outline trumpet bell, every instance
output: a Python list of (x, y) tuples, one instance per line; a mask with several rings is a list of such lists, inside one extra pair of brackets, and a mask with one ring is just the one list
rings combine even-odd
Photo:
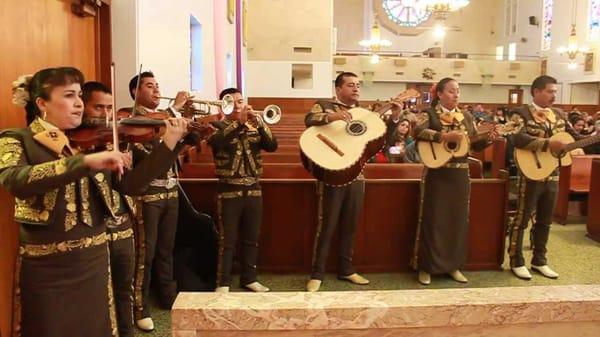
[(280, 121), (282, 116), (282, 112), (280, 107), (276, 105), (268, 105), (264, 110), (262, 116), (264, 122), (271, 125), (276, 124)]
[(234, 100), (232, 95), (228, 94), (222, 97), (224, 98), (221, 101), (221, 108), (223, 112), (225, 115), (229, 115), (233, 112), (234, 108)]

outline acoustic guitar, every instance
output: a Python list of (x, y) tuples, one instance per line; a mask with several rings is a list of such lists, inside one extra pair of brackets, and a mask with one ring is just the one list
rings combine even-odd
[(426, 167), (434, 169), (442, 167), (453, 158), (466, 157), (469, 152), (471, 143), (480, 139), (493, 131), (496, 127), (496, 125), (500, 125), (499, 132), (500, 135), (506, 135), (512, 133), (515, 127), (510, 123), (502, 125), (488, 122), (484, 122), (477, 126), (477, 135), (469, 137), (467, 134), (464, 134), (459, 142), (449, 142), (445, 141), (439, 142), (435, 142), (420, 140), (417, 143), (417, 149), (422, 162)]
[(520, 170), (528, 179), (538, 181), (543, 180), (550, 176), (555, 169), (560, 166), (570, 166), (572, 162), (570, 151), (591, 145), (600, 141), (600, 134), (575, 141), (571, 135), (565, 132), (559, 132), (550, 137), (549, 140), (559, 140), (567, 144), (564, 150), (558, 152), (554, 152), (549, 149), (545, 151), (534, 151), (516, 148), (515, 147), (514, 154), (515, 161)]
[(336, 103), (345, 107), (352, 116), (352, 121), (337, 120), (325, 125), (308, 127), (302, 134), (300, 140), (301, 159), (305, 168), (317, 179), (329, 185), (343, 185), (352, 182), (359, 175), (367, 161), (377, 153), (384, 145), (385, 141), (386, 126), (380, 116), (392, 107), (392, 102), (400, 103), (420, 96), (419, 92), (413, 89), (408, 89), (397, 96), (374, 112), (363, 108), (352, 108)]

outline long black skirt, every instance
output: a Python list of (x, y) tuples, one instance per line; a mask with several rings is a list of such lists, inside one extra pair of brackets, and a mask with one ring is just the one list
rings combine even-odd
[(470, 182), (468, 168), (440, 168), (438, 169), (426, 169), (422, 184), (422, 196), (415, 248), (412, 264), (415, 269), (433, 274), (449, 273), (455, 270), (462, 270), (467, 260), (468, 241)]
[(111, 315), (112, 294), (109, 290), (108, 246), (104, 243), (99, 245), (43, 256), (29, 256), (21, 254), (17, 258), (17, 280), (15, 292), (15, 313), (14, 328), (22, 337), (105, 337), (115, 335), (113, 310)]

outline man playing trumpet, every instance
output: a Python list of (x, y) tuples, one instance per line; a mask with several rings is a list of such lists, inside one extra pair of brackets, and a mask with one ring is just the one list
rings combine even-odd
[[(150, 315), (149, 296), (151, 275), (154, 274), (158, 285), (160, 306), (165, 309), (170, 309), (177, 295), (177, 286), (173, 276), (173, 253), (178, 216), (179, 202), (175, 160), (168, 170), (155, 177), (141, 198), (143, 223), (138, 229), (136, 236), (137, 261), (135, 283), (134, 287), (136, 324), (141, 330), (151, 331), (155, 328)], [(132, 115), (140, 115), (156, 112), (160, 101), (160, 88), (152, 72), (143, 72), (138, 76), (133, 77), (129, 84), (130, 96), (135, 100)], [(143, 144), (136, 143), (132, 150), (134, 165), (148, 156), (152, 150), (160, 145), (162, 139), (156, 139)], [(178, 93), (172, 106), (167, 109), (172, 117), (182, 117), (178, 111), (186, 104), (190, 97), (189, 93), (183, 91)], [(182, 141), (178, 143), (174, 151), (179, 152), (183, 150), (185, 144), (196, 144), (198, 135), (190, 132)], [(182, 118), (176, 118), (167, 122), (174, 124), (179, 128), (187, 128), (187, 120)]]
[(232, 95), (234, 102), (234, 109), (221, 121), (213, 123), (217, 130), (207, 141), (212, 149), (216, 171), (216, 175), (219, 179), (217, 204), (219, 239), (216, 292), (229, 292), (231, 281), (231, 270), (238, 232), (241, 242), (240, 263), (241, 269), (240, 286), (255, 292), (265, 292), (270, 290), (257, 281), (256, 260), (257, 262), (259, 232), (262, 220), (262, 193), (259, 179), (262, 173), (262, 162), (260, 151), (274, 152), (277, 148), (277, 142), (270, 130), (249, 105), (244, 105), (242, 94), (237, 88), (230, 88), (222, 91), (219, 96), (221, 100), (227, 95)]

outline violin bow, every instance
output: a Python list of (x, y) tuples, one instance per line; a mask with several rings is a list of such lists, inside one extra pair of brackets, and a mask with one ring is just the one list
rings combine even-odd
[[(111, 110), (112, 123), (111, 128), (112, 126), (113, 146), (113, 151), (118, 153), (119, 149), (119, 141), (117, 125), (116, 105), (115, 100), (115, 64), (113, 61), (111, 64), (111, 80), (112, 102), (112, 112)], [(122, 169), (119, 173), (118, 171), (117, 179), (121, 180), (120, 179), (123, 173)]]
[(143, 64), (140, 63), (139, 69), (138, 71), (137, 78), (136, 89), (134, 97), (134, 104), (132, 110), (131, 117), (133, 117), (136, 113), (138, 97), (139, 88), (141, 83), (141, 76)]

